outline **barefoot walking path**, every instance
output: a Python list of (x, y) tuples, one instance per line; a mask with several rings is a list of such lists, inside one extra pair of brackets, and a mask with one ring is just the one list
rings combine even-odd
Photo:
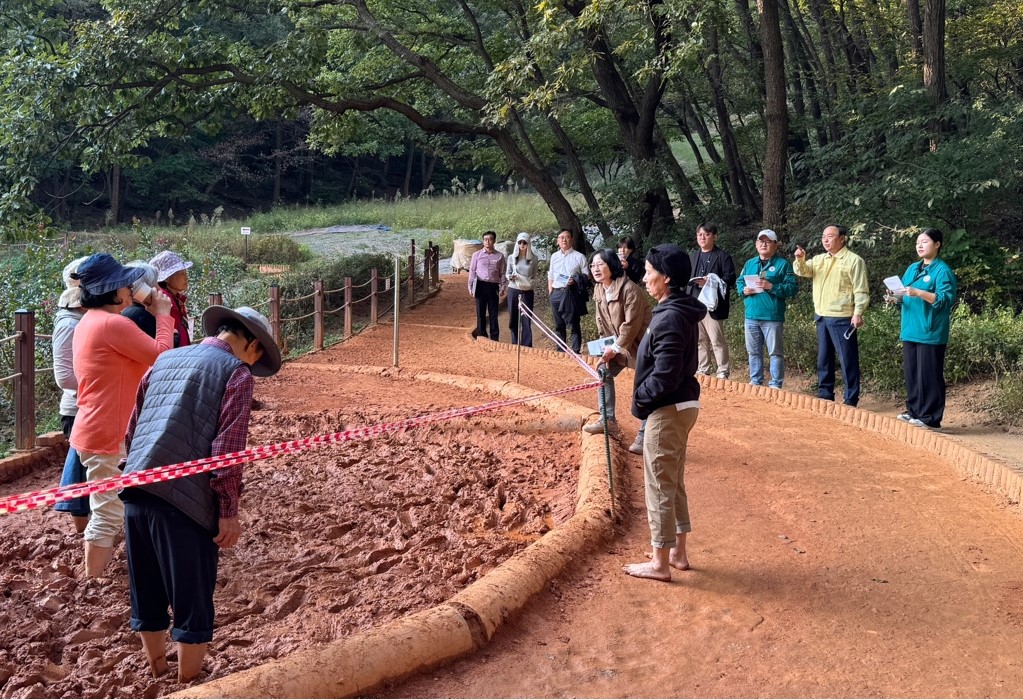
[[(694, 526), (689, 542), (690, 572), (673, 571), (672, 583), (635, 579), (622, 573), (621, 565), (643, 559), (649, 536), (642, 500), (642, 459), (631, 455), (621, 498), (627, 501), (620, 538), (599, 548), (547, 588), (479, 654), (380, 690), (379, 697), (604, 697), (883, 696), (1020, 697), (1023, 693), (1023, 519), (1019, 506), (936, 455), (895, 438), (743, 394), (706, 389), (700, 418), (690, 440), (685, 476)], [(469, 338), (475, 314), (462, 277), (450, 276), (440, 294), (403, 318), (401, 366), (498, 379), (515, 378), (516, 353), (508, 347)], [(519, 383), (542, 389), (583, 381), (582, 373), (566, 359), (523, 352)], [(381, 329), (323, 353), (318, 362), (389, 364), (390, 348)], [(618, 378), (618, 411), (629, 442), (639, 425), (627, 415), (631, 373)], [(595, 391), (567, 397), (591, 408), (596, 403)]]

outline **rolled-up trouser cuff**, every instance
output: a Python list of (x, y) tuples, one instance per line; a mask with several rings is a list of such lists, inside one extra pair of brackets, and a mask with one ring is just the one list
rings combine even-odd
[[(101, 493), (94, 493), (89, 496), (91, 513), (90, 519), (83, 536), (86, 541), (100, 547), (113, 547), (117, 535), (123, 527), (124, 513), (124, 506), (116, 491), (108, 491)], [(124, 456), (123, 446), (118, 454), (102, 454), (83, 452), (78, 453), (82, 463), (85, 468), (88, 482), (93, 482), (120, 475), (119, 465)]]
[(171, 629), (171, 638), (176, 642), (188, 644), (198, 644), (209, 643), (213, 637), (213, 630), (206, 631), (186, 630), (176, 627)]

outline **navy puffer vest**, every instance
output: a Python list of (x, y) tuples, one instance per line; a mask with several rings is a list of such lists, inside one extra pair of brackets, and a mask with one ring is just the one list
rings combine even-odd
[[(211, 456), (211, 446), (216, 437), (222, 399), (229, 379), (242, 362), (233, 355), (213, 346), (200, 344), (164, 352), (154, 364), (124, 472), (128, 473)], [(215, 493), (210, 485), (211, 474), (206, 473), (138, 487), (169, 502), (212, 533), (217, 533), (219, 515)]]

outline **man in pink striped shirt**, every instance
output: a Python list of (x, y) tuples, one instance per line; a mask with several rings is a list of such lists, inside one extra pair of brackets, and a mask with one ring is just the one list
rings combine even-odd
[(469, 266), (469, 274), (468, 287), (470, 295), (475, 298), (477, 324), (473, 335), (499, 341), (498, 307), (500, 294), (508, 283), (505, 275), (506, 257), (495, 249), (496, 235), (495, 231), (488, 231), (483, 234), (483, 249), (474, 253)]

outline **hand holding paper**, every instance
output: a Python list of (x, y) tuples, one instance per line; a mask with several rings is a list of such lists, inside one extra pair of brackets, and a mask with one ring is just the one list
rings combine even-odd
[(891, 293), (897, 296), (903, 296), (906, 292), (906, 288), (898, 276), (893, 276), (883, 279), (886, 287)]
[(765, 291), (760, 285), (761, 278), (757, 275), (744, 275), (744, 282), (745, 286), (753, 290), (753, 292), (759, 294)]

